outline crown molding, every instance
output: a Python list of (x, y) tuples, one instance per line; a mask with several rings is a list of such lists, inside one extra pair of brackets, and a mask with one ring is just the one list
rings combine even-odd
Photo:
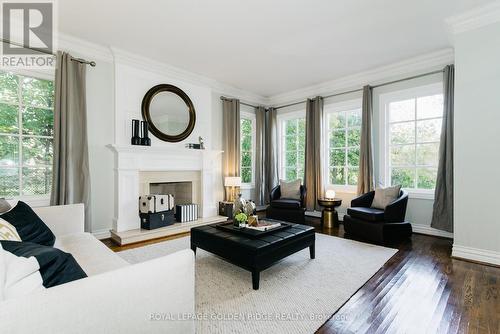
[(197, 85), (204, 85), (209, 87), (215, 92), (226, 95), (228, 97), (233, 97), (249, 103), (267, 105), (269, 100), (266, 97), (250, 92), (244, 90), (192, 72), (136, 54), (113, 47), (104, 46), (66, 34), (58, 32), (57, 37), (57, 46), (59, 50), (68, 51), (72, 52), (80, 56), (87, 57), (91, 60), (98, 60), (113, 63), (121, 63), (147, 71), (155, 73), (159, 73), (179, 80), (188, 82)]
[(98, 60), (108, 62), (113, 62), (113, 57), (110, 48), (94, 43), (72, 36), (59, 32), (57, 34), (57, 49), (65, 51), (70, 51), (81, 56), (92, 58), (88, 60)]
[(112, 52), (115, 64), (121, 64), (131, 66), (146, 71), (158, 74), (160, 74), (196, 85), (204, 85), (209, 87), (215, 92), (223, 94), (228, 96), (237, 98), (245, 102), (266, 105), (269, 100), (263, 96), (234, 87), (230, 85), (224, 84), (216, 80), (161, 62), (120, 49), (119, 48), (111, 47)]
[(418, 74), (420, 72), (432, 70), (436, 69), (454, 62), (454, 50), (450, 48), (441, 50), (395, 63), (341, 78), (296, 90), (272, 96), (269, 99), (269, 104), (273, 106), (301, 101), (311, 97), (322, 95), (326, 95), (341, 91), (359, 88), (368, 84), (375, 85), (387, 80), (396, 79), (405, 76)]
[(480, 28), (500, 21), (500, 1), (496, 1), (487, 5), (479, 7), (455, 16), (449, 18), (445, 20), (446, 23), (451, 34), (455, 35), (461, 33)]

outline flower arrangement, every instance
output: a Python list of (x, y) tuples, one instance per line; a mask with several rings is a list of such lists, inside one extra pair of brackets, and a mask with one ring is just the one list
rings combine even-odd
[(240, 226), (245, 224), (248, 219), (248, 216), (244, 213), (240, 212), (242, 213), (238, 213), (235, 217), (235, 225)]

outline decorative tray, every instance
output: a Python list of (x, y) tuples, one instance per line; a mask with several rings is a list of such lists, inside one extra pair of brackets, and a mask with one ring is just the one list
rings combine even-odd
[(293, 224), (288, 223), (276, 220), (265, 218), (267, 219), (260, 219), (261, 222), (264, 221), (276, 223), (280, 223), (281, 225), (277, 227), (268, 229), (269, 230), (264, 231), (243, 227), (238, 227), (234, 226), (232, 221), (221, 223), (215, 226), (216, 228), (229, 232), (243, 235), (250, 238), (255, 238), (267, 235), (268, 234), (283, 230), (290, 228)]

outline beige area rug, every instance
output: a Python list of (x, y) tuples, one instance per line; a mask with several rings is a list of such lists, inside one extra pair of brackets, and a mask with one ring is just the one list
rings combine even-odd
[[(255, 292), (252, 288), (250, 272), (244, 270), (200, 249), (196, 252), (196, 312), (206, 320), (197, 321), (197, 333), (313, 333), (394, 255), (397, 250), (324, 235), (316, 233), (316, 260), (309, 259), (309, 250), (305, 249), (285, 259), (261, 273), (260, 289)], [(166, 255), (179, 250), (189, 248), (189, 237), (177, 239), (117, 253), (130, 263), (137, 263)]]

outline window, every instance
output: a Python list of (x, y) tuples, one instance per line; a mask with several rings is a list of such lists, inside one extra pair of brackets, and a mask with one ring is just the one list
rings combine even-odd
[(443, 109), (443, 97), (441, 85), (437, 84), (418, 88), (411, 90), (399, 92), (385, 96), (382, 100), (385, 113), (385, 137), (386, 157), (385, 162), (386, 184), (396, 185), (400, 184), (405, 188), (431, 194), (435, 187), (436, 181)]
[(306, 122), (304, 113), (294, 114), (282, 116), (279, 120), (279, 134), (280, 146), (281, 148), (279, 154), (280, 178), (289, 181), (301, 178), (300, 179), (304, 180), (305, 154), (305, 128)]
[(326, 145), (327, 151), (327, 172), (329, 184), (351, 188), (357, 185), (358, 180), (361, 128), (361, 115), (360, 100), (346, 102), (340, 103), (329, 108), (325, 109), (326, 119), (327, 141)]
[(243, 113), (240, 120), (240, 152), (241, 156), (240, 167), (242, 182), (243, 184), (252, 185), (254, 184), (254, 166), (255, 160), (254, 156), (255, 140), (255, 115), (251, 114)]
[(54, 90), (53, 81), (18, 75), (12, 73), (0, 72), (0, 196), (10, 197), (44, 195), (49, 194), (51, 189), (52, 173), (53, 141), (53, 112)]

